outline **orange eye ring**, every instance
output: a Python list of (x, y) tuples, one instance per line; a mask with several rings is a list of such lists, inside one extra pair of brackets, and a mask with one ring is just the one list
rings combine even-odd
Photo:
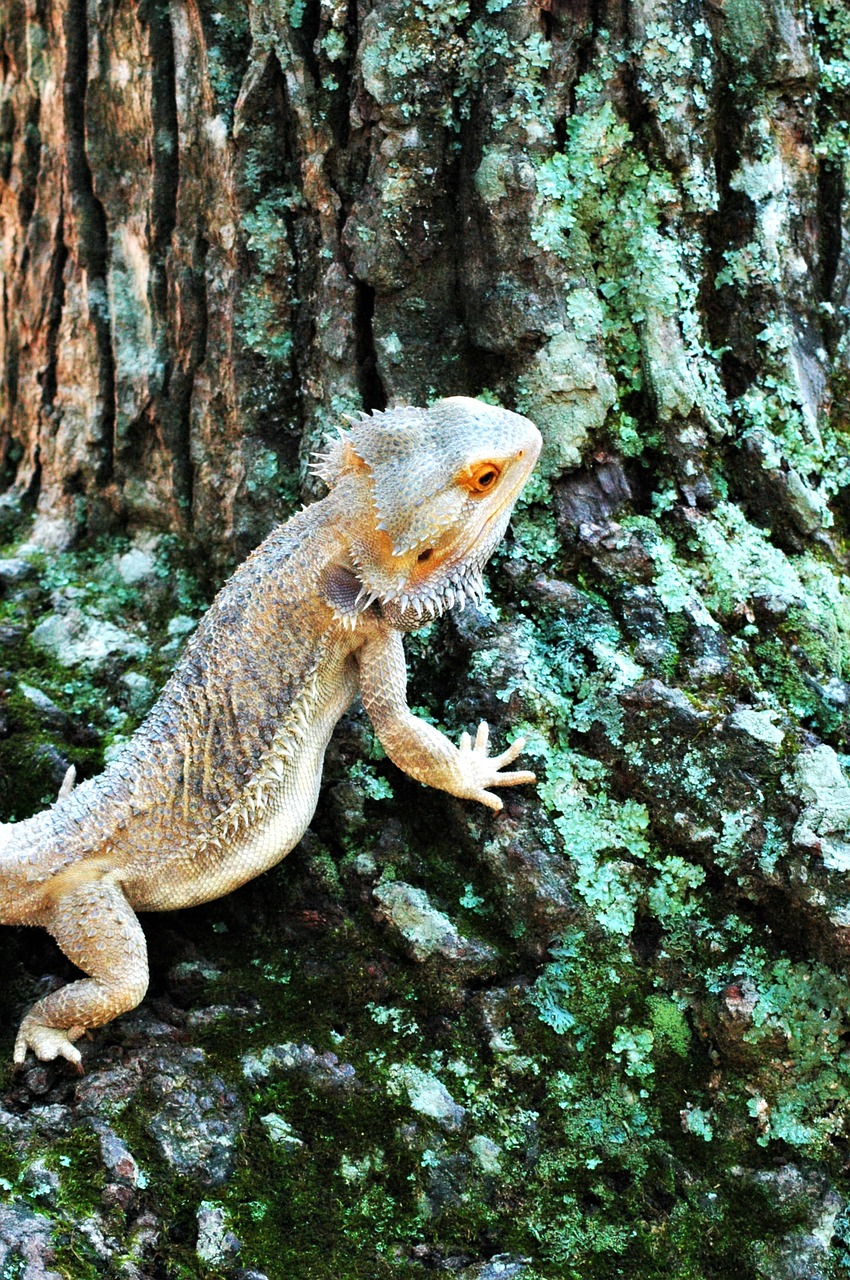
[(461, 483), (469, 492), (472, 496), (483, 495), (492, 490), (500, 477), (502, 470), (502, 465), (493, 461), (483, 461), (473, 465), (459, 478)]

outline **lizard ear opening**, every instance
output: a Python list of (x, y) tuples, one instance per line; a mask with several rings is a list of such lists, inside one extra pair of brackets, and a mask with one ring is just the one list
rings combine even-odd
[(334, 609), (343, 614), (356, 614), (358, 607), (358, 598), (363, 590), (363, 585), (359, 578), (349, 569), (342, 565), (333, 565), (325, 577), (324, 590), (325, 597)]

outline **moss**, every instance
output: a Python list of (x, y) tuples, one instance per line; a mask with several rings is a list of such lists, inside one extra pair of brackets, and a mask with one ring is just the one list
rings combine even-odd
[(89, 1129), (80, 1127), (74, 1130), (69, 1137), (57, 1139), (44, 1154), (45, 1163), (59, 1174), (60, 1184), (58, 1203), (70, 1216), (81, 1218), (99, 1208), (101, 1195), (105, 1182), (105, 1173), (101, 1162), (98, 1137)]
[[(67, 1136), (59, 1138), (44, 1147), (34, 1138), (23, 1162), (18, 1149), (7, 1141), (0, 1146), (0, 1200), (11, 1205), (27, 1205), (37, 1214), (45, 1214), (45, 1191), (54, 1221), (53, 1252), (58, 1273), (83, 1280), (92, 1280), (102, 1272), (85, 1232), (75, 1225), (101, 1208), (101, 1194), (105, 1181), (97, 1136), (86, 1126), (76, 1128)], [(56, 1188), (44, 1185), (29, 1172), (35, 1161), (58, 1177)], [(17, 1275), (16, 1265), (20, 1259), (10, 1257), (2, 1274)], [(25, 1266), (21, 1260), (21, 1275)]]
[[(415, 1194), (409, 1178), (415, 1174), (415, 1160), (400, 1142), (395, 1129), (400, 1118), (390, 1098), (334, 1094), (291, 1083), (277, 1083), (256, 1091), (252, 1104), (252, 1161), (240, 1170), (228, 1197), (236, 1231), (243, 1241), (246, 1261), (264, 1269), (274, 1265), (319, 1277), (342, 1273), (352, 1276), (380, 1276), (394, 1273), (394, 1251), (405, 1244), (416, 1229)], [(293, 1153), (272, 1141), (259, 1121), (269, 1111), (289, 1118), (304, 1147)]]
[[(37, 584), (0, 602), (0, 620), (13, 624), (21, 633), (5, 650), (6, 665), (15, 672), (5, 691), (4, 704), (9, 733), (0, 740), (0, 801), (5, 819), (26, 817), (56, 800), (60, 762), (65, 757), (76, 765), (80, 778), (91, 776), (102, 768), (104, 747), (116, 736), (127, 736), (137, 725), (143, 706), (134, 705), (119, 677), (130, 667), (157, 690), (171, 671), (182, 643), (167, 630), (175, 610), (198, 612), (205, 595), (176, 541), (166, 537), (157, 540), (152, 578), (144, 586), (127, 584), (121, 576), (119, 561), (132, 545), (124, 538), (102, 538), (77, 551), (30, 556), (38, 571)], [(94, 673), (79, 666), (64, 667), (45, 650), (36, 648), (27, 637), (35, 622), (54, 609), (56, 595), (91, 619), (115, 625), (147, 643), (144, 658), (111, 657)], [(56, 710), (47, 716), (23, 690), (31, 685), (54, 702)]]

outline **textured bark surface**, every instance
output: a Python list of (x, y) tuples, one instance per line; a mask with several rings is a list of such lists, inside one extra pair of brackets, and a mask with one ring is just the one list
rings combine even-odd
[[(79, 1085), (59, 1065), (6, 1077), (0, 1164), (0, 1272), (36, 1276), (369, 1278), (448, 1271), (470, 1280), (842, 1277), (850, 1266), (848, 947), (850, 943), (850, 406), (850, 17), (842, 0), (395, 0), (328, 2), (0, 0), (0, 533), (8, 545), (0, 566), (0, 817), (21, 817), (51, 799), (70, 759), (85, 773), (143, 716), (215, 582), (312, 488), (305, 462), (342, 413), (457, 393), (490, 396), (535, 418), (547, 442), (540, 476), (490, 574), (492, 604), (445, 620), (410, 642), (413, 697), (455, 733), (480, 718), (527, 728), (541, 783), (494, 820), (398, 779), (357, 711), (340, 726), (312, 834), (276, 873), (207, 909), (146, 921), (155, 971), (147, 1004), (84, 1046), (88, 1075)], [(8, 1059), (16, 1017), (64, 962), (44, 939), (4, 932), (3, 1056)]]

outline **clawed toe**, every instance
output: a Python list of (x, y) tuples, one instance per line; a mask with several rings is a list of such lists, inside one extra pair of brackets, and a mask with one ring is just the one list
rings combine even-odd
[(501, 799), (487, 788), (493, 787), (512, 786), (534, 783), (537, 779), (532, 771), (522, 770), (501, 772), (504, 767), (513, 763), (526, 745), (526, 738), (519, 737), (500, 754), (493, 757), (488, 756), (489, 727), (483, 720), (478, 727), (474, 741), (466, 731), (460, 737), (459, 754), (469, 785), (469, 790), (461, 793), (484, 804), (495, 812), (499, 812), (503, 806)]
[(73, 1029), (70, 1033), (58, 1028), (48, 1027), (41, 1024), (27, 1024), (26, 1019), (20, 1028), (14, 1047), (13, 1060), (16, 1067), (23, 1066), (28, 1049), (32, 1050), (38, 1060), (44, 1062), (62, 1057), (76, 1068), (79, 1073), (83, 1074), (82, 1057), (70, 1038), (76, 1030), (81, 1035), (82, 1029)]

